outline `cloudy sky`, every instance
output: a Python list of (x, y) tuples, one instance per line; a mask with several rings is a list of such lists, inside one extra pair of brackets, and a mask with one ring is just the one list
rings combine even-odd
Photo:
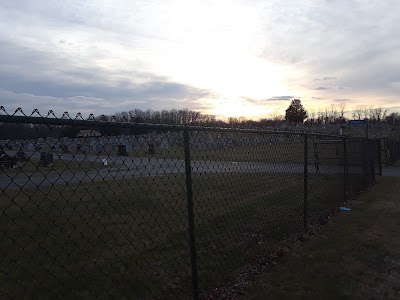
[(52, 108), (58, 114), (65, 111), (100, 114), (109, 114), (135, 108), (160, 110), (186, 108), (226, 116), (262, 117), (272, 112), (283, 113), (293, 97), (298, 97), (309, 110), (345, 101), (349, 110), (358, 105), (384, 106), (392, 110), (400, 110), (400, 2), (396, 0), (375, 1), (359, 0), (220, 0), (216, 1), (200, 0), (78, 0), (0, 0), (0, 102), (10, 113), (19, 106), (28, 112), (35, 108), (45, 113)]

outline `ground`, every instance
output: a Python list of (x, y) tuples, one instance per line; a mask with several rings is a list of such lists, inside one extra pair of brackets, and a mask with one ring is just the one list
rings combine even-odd
[(340, 213), (329, 220), (328, 224), (308, 240), (297, 244), (292, 251), (283, 258), (271, 272), (260, 275), (247, 292), (243, 295), (242, 299), (293, 299), (400, 299), (400, 293), (400, 208), (398, 195), (400, 188), (400, 177), (391, 176), (379, 178), (377, 184), (350, 204), (351, 211)]
[[(126, 294), (139, 299), (157, 297), (175, 299), (186, 299), (191, 292), (185, 166), (181, 151), (171, 148), (171, 152), (142, 157), (108, 156), (109, 166), (102, 166), (98, 156), (62, 154), (51, 167), (37, 167), (38, 153), (31, 157), (31, 161), (17, 170), (7, 170), (0, 175), (0, 238), (1, 260), (0, 289), (14, 298), (22, 298), (33, 292), (48, 297), (101, 297), (121, 298)], [(281, 145), (264, 145), (244, 148), (192, 150), (192, 168), (194, 213), (200, 290), (206, 292), (227, 282), (241, 272), (242, 267), (257, 262), (258, 257), (264, 257), (285, 239), (302, 232), (304, 227), (303, 203), (304, 185), (303, 145), (296, 143)], [(320, 155), (321, 166), (318, 173), (314, 166), (314, 148), (309, 144), (308, 200), (308, 222), (316, 222), (321, 215), (342, 203), (344, 196), (342, 168), (340, 161), (340, 147), (329, 142)], [(358, 190), (361, 184), (360, 167), (352, 165), (349, 169), (349, 190)], [(357, 161), (354, 157), (348, 156), (353, 165)]]
[[(8, 294), (17, 298), (24, 297), (23, 290), (12, 282), (7, 282), (7, 278), (14, 278), (24, 287), (30, 287), (42, 295), (54, 296), (71, 292), (76, 296), (84, 297), (102, 287), (113, 297), (117, 298), (128, 293), (137, 297), (156, 296), (163, 290), (182, 284), (181, 291), (187, 294), (190, 288), (190, 270), (187, 240), (187, 219), (184, 174), (166, 176), (133, 178), (101, 182), (49, 185), (19, 189), (5, 189), (0, 198), (0, 228), (7, 228), (0, 241), (0, 248), (8, 254), (2, 257), (2, 269), (0, 273), (0, 287)], [(200, 282), (203, 290), (226, 280), (228, 275), (233, 275), (243, 266), (290, 234), (299, 232), (303, 229), (302, 202), (302, 174), (257, 173), (207, 174), (194, 173), (193, 184)], [(341, 190), (341, 175), (322, 174), (311, 178), (309, 183), (316, 187), (309, 191), (314, 203), (308, 211), (311, 219), (340, 201), (334, 191)], [(40, 283), (47, 280), (46, 288)]]

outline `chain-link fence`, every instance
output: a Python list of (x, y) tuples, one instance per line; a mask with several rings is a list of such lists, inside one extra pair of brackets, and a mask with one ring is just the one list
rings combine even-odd
[(383, 139), (382, 140), (381, 151), (382, 162), (387, 165), (391, 165), (399, 161), (400, 157), (400, 139), (392, 137), (387, 137)]
[(91, 298), (182, 299), (202, 297), (215, 288), (225, 285), (243, 269), (276, 250), (282, 241), (299, 234), (372, 183), (379, 164), (377, 141), (300, 133), (127, 123), (99, 120), (91, 117), (85, 121), (80, 115), (73, 119), (66, 114), (57, 119), (52, 113), (41, 117), (37, 111), (27, 117), (20, 110), (11, 116), (3, 110), (0, 120), (0, 184), (2, 192), (0, 198), (0, 291), (8, 298), (59, 298), (80, 297)]

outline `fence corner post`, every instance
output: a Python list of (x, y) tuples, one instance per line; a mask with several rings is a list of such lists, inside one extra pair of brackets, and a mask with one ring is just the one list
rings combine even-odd
[(303, 205), (304, 203), (303, 209), (303, 213), (304, 229), (306, 233), (308, 230), (308, 135), (304, 133), (304, 172), (303, 176), (304, 182), (304, 200)]
[(343, 139), (343, 193), (344, 203), (347, 203), (348, 199), (347, 200), (347, 196), (348, 190), (347, 192), (348, 180), (348, 170), (347, 151), (347, 141), (345, 137)]
[(379, 176), (382, 176), (382, 141), (381, 139), (377, 139), (377, 143), (378, 151), (377, 149), (378, 155), (378, 162)]
[(199, 298), (198, 278), (197, 261), (197, 253), (195, 236), (194, 213), (193, 201), (192, 180), (191, 158), (190, 155), (190, 140), (189, 129), (190, 128), (186, 127), (183, 133), (184, 137), (184, 145), (185, 167), (186, 190), (187, 192), (187, 200), (189, 235), (189, 241), (191, 260), (192, 286), (192, 294), (194, 300), (198, 300)]

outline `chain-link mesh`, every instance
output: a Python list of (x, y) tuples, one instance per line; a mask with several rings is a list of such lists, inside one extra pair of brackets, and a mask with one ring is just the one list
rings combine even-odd
[(309, 214), (310, 222), (316, 222), (318, 218), (322, 217), (331, 210), (338, 207), (344, 200), (344, 176), (345, 172), (344, 167), (344, 140), (332, 137), (310, 136), (308, 143), (308, 166), (308, 196)]
[(382, 140), (382, 148), (381, 146), (382, 152), (382, 159), (383, 163), (387, 165), (391, 165), (399, 161), (400, 157), (400, 139), (396, 138), (398, 139), (394, 138), (386, 138)]
[(303, 232), (308, 226), (358, 193), (374, 180), (374, 158), (378, 150), (375, 141), (309, 134), (146, 124), (122, 123), (91, 116), (85, 121), (80, 114), (73, 119), (66, 113), (59, 119), (51, 112), (43, 117), (36, 111), (27, 117), (21, 110), (10, 116), (3, 109), (0, 118), (0, 185), (2, 192), (0, 198), (0, 291), (11, 298), (22, 298), (36, 295), (41, 298), (66, 298), (73, 297), (104, 298), (171, 299), (196, 297), (226, 284), (245, 267), (274, 252), (283, 240)]
[(206, 291), (221, 284), (239, 272), (243, 266), (253, 262), (261, 255), (272, 250), (278, 241), (302, 230), (303, 226), (302, 208), (303, 170), (302, 137), (297, 135), (280, 135), (232, 132), (193, 132), (191, 136), (195, 216), (200, 290)]

